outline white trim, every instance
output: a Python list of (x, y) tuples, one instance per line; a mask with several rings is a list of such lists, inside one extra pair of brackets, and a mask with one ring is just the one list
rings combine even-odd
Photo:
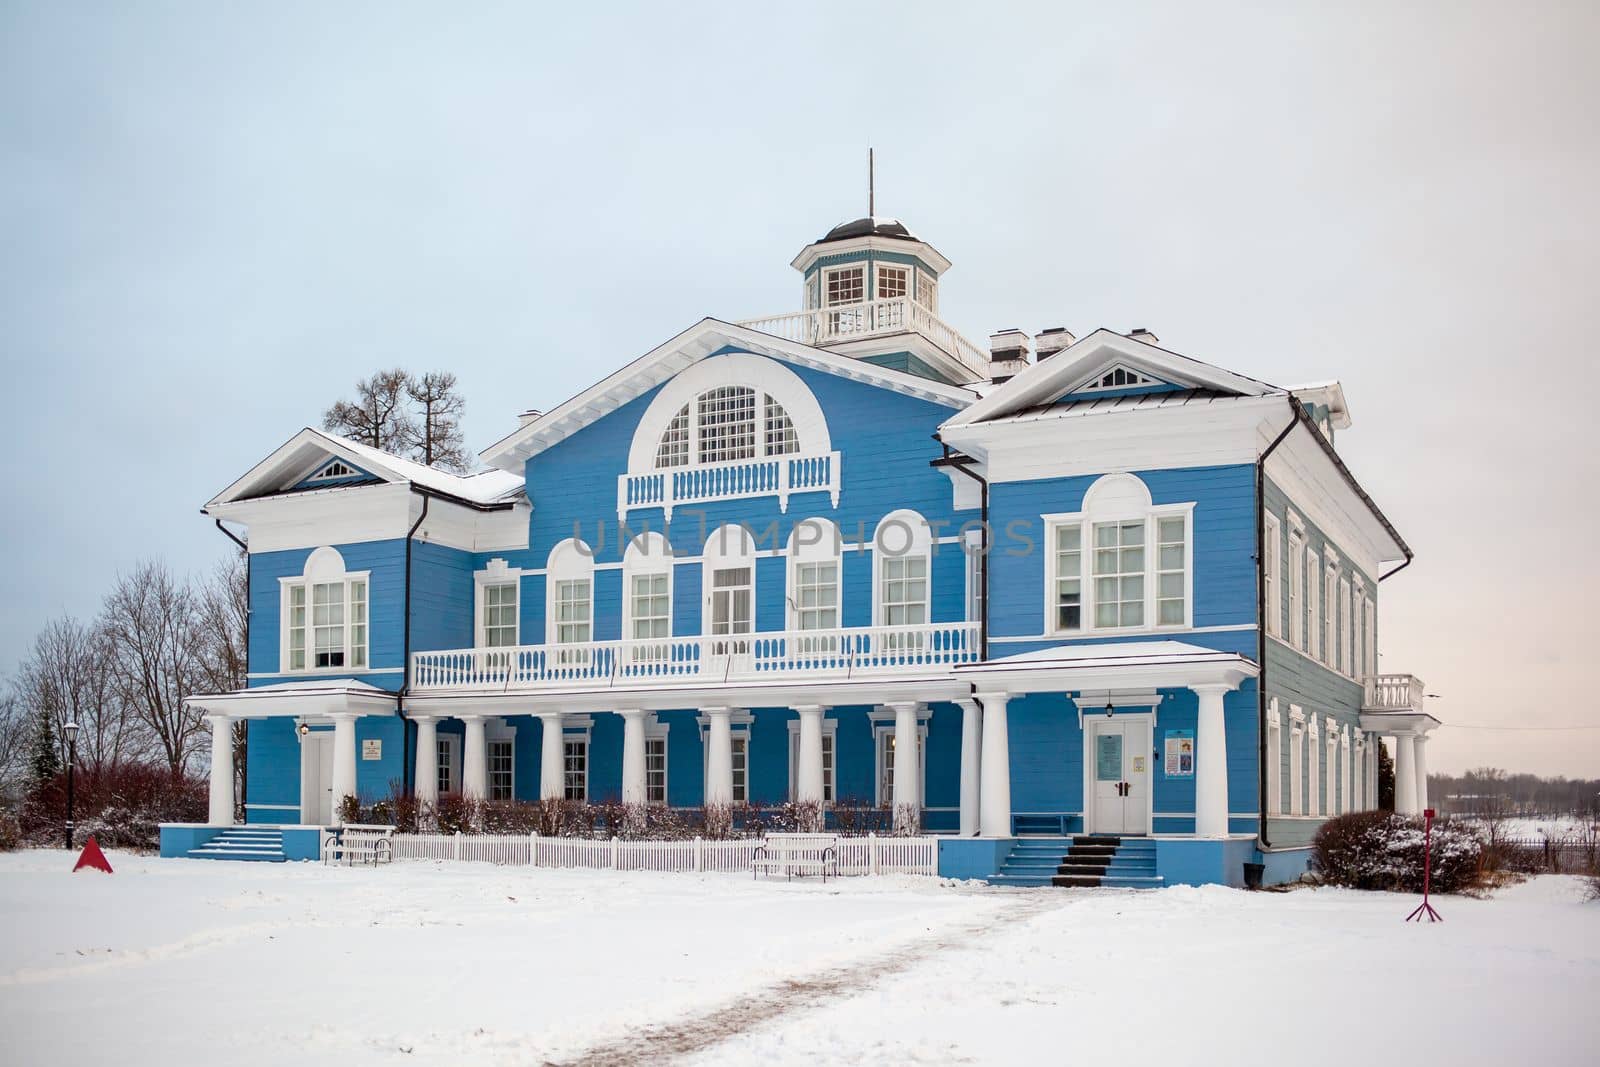
[[(744, 771), (743, 798), (737, 795), (738, 790), (734, 788), (730, 769), (730, 795), (734, 804), (748, 803), (752, 790), (750, 754), (750, 738), (755, 716), (747, 709), (735, 708), (730, 710), (730, 753), (737, 743), (742, 742), (744, 749)], [(711, 717), (703, 712), (697, 716), (697, 722), (702, 754), (702, 799), (705, 795), (709, 770), (710, 748), (707, 737)]]
[[(1077, 642), (1077, 636), (1041, 633), (1029, 635), (990, 635), (989, 644), (1010, 643), (1036, 643)], [(1188, 627), (1180, 629), (1175, 627), (1161, 628), (1162, 634), (1239, 632), (1252, 631), (1257, 628), (1252, 624), (1229, 624), (1198, 627)], [(1115, 632), (1115, 636), (1137, 636), (1143, 631), (1128, 630)], [(1114, 636), (1108, 632), (1107, 636)]]
[[(371, 673), (373, 590), (370, 571), (347, 571), (341, 552), (325, 544), (309, 553), (300, 576), (279, 576), (279, 655), (277, 676), (289, 677), (346, 676)], [(315, 667), (314, 587), (320, 585), (341, 585), (343, 589), (341, 608), (342, 664), (324, 667)], [(364, 593), (362, 625), (366, 638), (359, 646), (352, 641), (352, 586), (362, 584)], [(291, 627), (291, 600), (296, 589), (302, 590), (304, 618), (302, 627)], [(291, 665), (293, 629), (302, 630), (304, 665), (298, 669)], [(352, 663), (357, 647), (361, 650), (363, 664)]]
[(560, 645), (557, 615), (557, 592), (559, 583), (584, 581), (588, 583), (588, 615), (585, 621), (589, 636), (579, 645), (585, 645), (594, 640), (594, 609), (595, 593), (593, 552), (585, 542), (576, 538), (567, 538), (556, 544), (549, 553), (545, 573), (546, 592), (545, 599), (545, 645)]
[[(1136, 712), (1120, 711), (1110, 716), (1087, 716), (1081, 727), (1083, 790), (1083, 816), (1085, 833), (1096, 833), (1095, 791), (1096, 771), (1094, 763), (1094, 739), (1098, 736), (1099, 727), (1108, 723), (1142, 722), (1147, 746), (1144, 788), (1145, 806), (1144, 835), (1153, 834), (1153, 802), (1156, 714), (1154, 710), (1148, 712)], [(1181, 817), (1194, 817), (1195, 812), (1191, 812)]]
[(516, 590), (515, 621), (515, 639), (511, 642), (512, 646), (521, 644), (522, 583), (521, 578), (523, 570), (509, 567), (504, 558), (494, 558), (487, 561), (485, 568), (474, 572), (474, 648), (486, 648), (485, 603), (485, 589), (490, 586), (510, 585)]
[[(829, 629), (843, 628), (844, 612), (844, 592), (842, 556), (843, 542), (839, 528), (832, 520), (822, 517), (813, 517), (799, 521), (792, 530), (785, 549), (786, 563), (785, 607), (786, 629), (791, 632), (800, 630), (800, 605), (797, 599), (797, 593), (800, 587), (798, 572), (801, 565), (834, 563), (835, 567), (835, 625)], [(800, 536), (802, 527), (807, 527), (807, 536), (803, 541)]]
[[(872, 620), (874, 626), (883, 626), (885, 613), (883, 565), (885, 561), (920, 557), (924, 562), (922, 610), (924, 618), (919, 622), (905, 623), (905, 625), (927, 625), (932, 618), (932, 571), (931, 530), (925, 518), (912, 509), (896, 509), (883, 516), (875, 526), (872, 541)], [(890, 530), (903, 530), (905, 535), (891, 534)]]
[[(825, 709), (821, 719), (821, 728), (824, 745), (823, 756), (824, 805), (836, 802), (838, 795), (838, 751), (837, 736), (838, 720), (827, 716)], [(800, 733), (800, 721), (797, 716), (788, 720), (788, 763), (789, 777), (787, 799), (793, 803), (797, 792), (798, 760), (798, 749)]]
[(622, 640), (627, 641), (637, 639), (633, 631), (635, 616), (633, 582), (636, 577), (666, 576), (667, 638), (673, 634), (675, 558), (670, 545), (663, 533), (646, 530), (631, 539), (625, 551), (621, 566), (622, 576)]
[(1282, 559), (1283, 549), (1282, 528), (1277, 516), (1266, 511), (1263, 515), (1263, 557), (1260, 563), (1263, 572), (1265, 588), (1263, 599), (1263, 607), (1266, 617), (1264, 621), (1266, 631), (1269, 636), (1276, 636), (1283, 628), (1284, 606), (1280, 599), (1283, 573)]
[(437, 731), (436, 736), (436, 744), (445, 750), (446, 759), (437, 761), (437, 767), (446, 768), (448, 773), (448, 788), (438, 788), (437, 792), (439, 796), (460, 794), (462, 779), (462, 735), (451, 732)]
[(1269, 818), (1282, 814), (1282, 781), (1283, 735), (1278, 699), (1274, 697), (1269, 700), (1267, 719), (1267, 742), (1265, 749), (1268, 755), (1266, 792), (1264, 809)]

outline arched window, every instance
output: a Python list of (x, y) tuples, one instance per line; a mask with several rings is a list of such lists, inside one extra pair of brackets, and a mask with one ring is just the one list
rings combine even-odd
[[(547, 573), (546, 641), (551, 644), (586, 645), (593, 639), (593, 553), (584, 541), (568, 538), (556, 545), (548, 556)], [(579, 663), (585, 652), (575, 650), (562, 654), (561, 663)]]
[(668, 651), (667, 641), (671, 633), (672, 555), (667, 539), (659, 532), (645, 532), (634, 538), (627, 547), (623, 563), (624, 589), (624, 640), (644, 643), (633, 647), (634, 659), (664, 659)]
[(747, 386), (725, 385), (706, 390), (675, 413), (662, 434), (654, 456), (656, 468), (727, 462), (797, 453), (800, 445), (792, 419), (779, 401), (768, 394)]
[[(703, 628), (705, 634), (718, 637), (749, 634), (754, 632), (755, 584), (755, 547), (753, 537), (745, 527), (730, 524), (719, 527), (710, 534), (703, 551), (703, 570), (706, 599)], [(746, 639), (716, 643), (712, 654), (722, 655), (748, 652), (750, 643)]]
[(831, 634), (842, 625), (841, 608), (841, 537), (837, 525), (825, 518), (808, 518), (795, 525), (788, 542), (789, 569), (787, 605), (788, 629), (802, 631), (822, 631), (825, 635), (807, 639), (801, 646), (805, 652), (831, 651), (837, 641)]
[(898, 510), (888, 514), (878, 523), (873, 540), (874, 594), (874, 621), (876, 625), (892, 627), (921, 626), (930, 622), (930, 556), (931, 534), (927, 522), (919, 513), (909, 510)]
[(369, 571), (349, 572), (339, 550), (323, 545), (309, 554), (301, 576), (281, 579), (281, 670), (288, 672), (364, 669), (368, 666)]

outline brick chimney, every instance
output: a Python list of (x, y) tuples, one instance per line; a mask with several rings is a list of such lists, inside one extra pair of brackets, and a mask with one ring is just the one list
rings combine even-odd
[(1025, 332), (1015, 329), (1006, 329), (990, 335), (991, 380), (997, 384), (1008, 380), (1028, 367), (1030, 339)]
[(1035, 361), (1041, 362), (1075, 343), (1076, 337), (1069, 331), (1061, 327), (1052, 327), (1044, 330), (1035, 337)]

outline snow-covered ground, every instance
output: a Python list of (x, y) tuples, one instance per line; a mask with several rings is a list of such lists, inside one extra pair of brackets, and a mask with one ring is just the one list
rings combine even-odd
[(1600, 982), (1600, 903), (1585, 903), (1579, 880), (1546, 876), (1483, 900), (1442, 899), (1443, 925), (1404, 925), (1412, 898), (1324, 889), (1258, 895), (1218, 888), (1135, 891), (996, 890), (906, 877), (783, 884), (733, 876), (563, 871), (407, 862), (375, 870), (151, 859), (112, 853), (116, 875), (69, 874), (70, 856), (37, 851), (0, 856), (0, 1063), (257, 1064), (744, 1063), (1007, 1063), (1036, 1058), (1143, 1063), (1338, 1063), (1373, 1059), (1458, 1064), (1594, 1062), (1600, 1027), (1591, 1003)]

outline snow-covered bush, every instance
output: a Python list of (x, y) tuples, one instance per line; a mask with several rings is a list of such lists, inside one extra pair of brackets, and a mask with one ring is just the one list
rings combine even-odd
[[(1423, 819), (1384, 812), (1361, 812), (1330, 819), (1319, 829), (1313, 842), (1312, 869), (1330, 884), (1370, 890), (1422, 891), (1424, 878), (1425, 832)], [(1431, 842), (1431, 889), (1441, 893), (1457, 892), (1475, 883), (1481, 871), (1484, 843), (1480, 832), (1468, 823), (1445, 821), (1434, 824)]]
[[(158, 845), (159, 825), (164, 822), (204, 822), (208, 816), (209, 788), (207, 780), (174, 775), (164, 766), (145, 764), (120, 764), (93, 769), (81, 768), (74, 773), (73, 812), (79, 838), (92, 833), (102, 845), (144, 850)], [(17, 818), (24, 839), (36, 843), (58, 843), (66, 821), (66, 780), (64, 772), (33, 790), (25, 799)]]
[[(1420, 891), (1423, 883), (1425, 830), (1423, 819), (1382, 812), (1362, 812), (1330, 819), (1320, 828), (1313, 843), (1312, 867), (1327, 883), (1366, 889)], [(1432, 887), (1439, 892), (1455, 892), (1473, 883), (1481, 870), (1484, 842), (1480, 832), (1469, 824), (1444, 821), (1435, 824), (1432, 834)]]
[(16, 851), (23, 843), (23, 837), (20, 824), (15, 815), (9, 812), (0, 812), (0, 852)]

